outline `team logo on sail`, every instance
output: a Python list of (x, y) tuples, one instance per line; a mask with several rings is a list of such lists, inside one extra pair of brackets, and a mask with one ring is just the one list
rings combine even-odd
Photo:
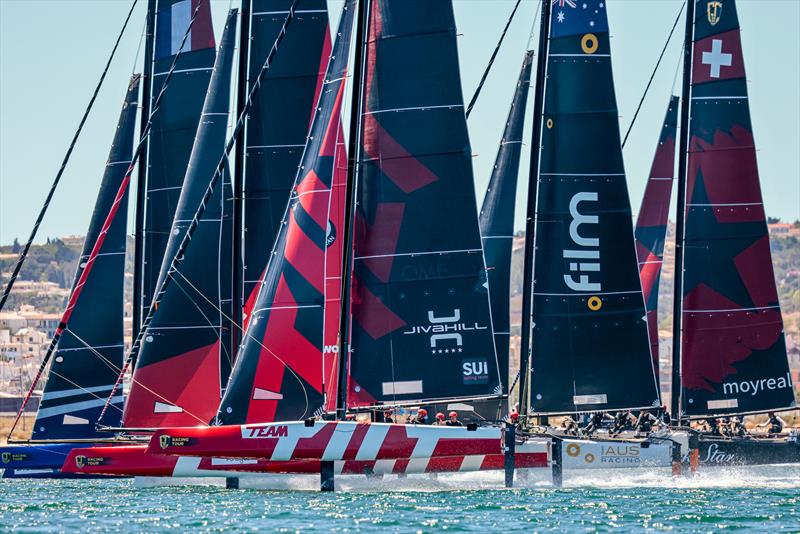
[(402, 333), (405, 335), (430, 334), (430, 346), (432, 354), (451, 353), (462, 352), (463, 340), (462, 332), (486, 330), (487, 326), (481, 326), (476, 322), (470, 325), (461, 321), (461, 309), (455, 308), (452, 315), (446, 316), (436, 316), (433, 310), (428, 310), (428, 317), (429, 325), (414, 326)]
[(76, 465), (79, 469), (82, 469), (86, 464), (87, 457), (83, 455), (79, 455), (75, 457), (75, 461)]
[(708, 22), (714, 27), (719, 21), (721, 17), (722, 11), (722, 2), (718, 0), (712, 0), (707, 3), (707, 14)]
[[(581, 225), (597, 225), (599, 221), (598, 215), (584, 215), (579, 210), (584, 202), (598, 202), (598, 192), (579, 192), (574, 194), (569, 203), (569, 212), (572, 220), (569, 226), (569, 236), (576, 247), (563, 250), (563, 257), (570, 260), (569, 265), (569, 271), (581, 273), (600, 273), (600, 261), (599, 238), (595, 237), (584, 237), (587, 228), (581, 229)], [(574, 274), (568, 273), (563, 275), (564, 281), (569, 288), (575, 291), (601, 291), (601, 283), (590, 280), (590, 274), (578, 274), (576, 279)], [(584, 235), (580, 235), (583, 230)]]

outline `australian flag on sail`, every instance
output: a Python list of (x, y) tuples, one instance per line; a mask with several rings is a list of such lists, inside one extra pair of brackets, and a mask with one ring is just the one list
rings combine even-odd
[[(161, 4), (157, 19), (157, 24), (155, 50), (155, 58), (160, 59), (177, 54), (192, 18), (199, 5), (203, 0), (180, 0), (165, 7)], [(210, 17), (198, 17), (190, 31), (182, 52), (186, 52), (215, 47), (215, 42)]]
[(608, 33), (608, 27), (604, 0), (552, 0), (552, 14), (551, 37), (556, 38), (573, 35), (582, 35), (590, 32), (595, 33)]

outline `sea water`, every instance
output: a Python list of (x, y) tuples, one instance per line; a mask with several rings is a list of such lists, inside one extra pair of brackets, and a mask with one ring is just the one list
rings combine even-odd
[[(707, 532), (727, 529), (800, 532), (800, 465), (750, 467), (734, 469), (711, 468), (693, 478), (673, 478), (667, 470), (565, 471), (563, 489), (552, 488), (547, 471), (536, 471), (518, 480), (516, 489), (502, 489), (502, 473), (477, 473), (458, 475), (387, 477), (378, 480), (352, 476), (337, 478), (337, 493), (318, 493), (318, 476), (275, 476), (241, 480), (242, 489), (227, 490), (220, 480), (206, 480), (204, 485), (187, 485), (188, 480), (0, 480), (0, 532), (114, 531), (119, 532), (211, 531), (362, 532), (498, 532), (643, 530), (689, 532)], [(180, 482), (184, 485), (168, 486), (164, 482)]]

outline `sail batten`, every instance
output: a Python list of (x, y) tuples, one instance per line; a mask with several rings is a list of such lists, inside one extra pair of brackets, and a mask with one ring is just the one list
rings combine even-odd
[(611, 66), (606, 4), (599, 0), (588, 0), (581, 6), (568, 3), (552, 7), (548, 53), (536, 216), (533, 303), (531, 402), (535, 413), (565, 413), (647, 407), (659, 404), (634, 244), (631, 212), (621, 150), (617, 108)]
[[(127, 196), (124, 196), (107, 233), (101, 249), (95, 258), (92, 270), (73, 309), (69, 326), (60, 337), (50, 368), (32, 434), (32, 439), (88, 438), (104, 436), (96, 431), (95, 425), (107, 397), (113, 387), (123, 359), (123, 309), (126, 233)], [(135, 75), (130, 82), (83, 248), (73, 286), (77, 283), (129, 166), (133, 150), (140, 76)], [(119, 423), (123, 398), (120, 390), (110, 401), (113, 407), (105, 420), (115, 425)]]
[(795, 406), (795, 400), (788, 365), (782, 318), (774, 276), (751, 122), (737, 10), (735, 0), (726, 0), (713, 8), (697, 9), (694, 29), (688, 164), (686, 186), (683, 295), (681, 350), (682, 412), (690, 416), (761, 412)]

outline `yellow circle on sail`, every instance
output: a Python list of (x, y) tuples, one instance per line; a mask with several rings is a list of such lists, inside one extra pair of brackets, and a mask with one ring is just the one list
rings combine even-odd
[(593, 296), (588, 299), (587, 304), (588, 308), (593, 311), (598, 311), (602, 306), (602, 300), (597, 296)]
[(597, 38), (594, 34), (588, 33), (583, 36), (581, 40), (581, 46), (584, 53), (588, 54), (592, 54), (596, 52), (599, 46), (599, 42)]
[(552, 128), (554, 123), (553, 122), (552, 118), (548, 118), (546, 124), (547, 128), (550, 129)]
[(575, 443), (571, 443), (567, 445), (566, 449), (566, 453), (571, 457), (575, 457), (579, 455), (580, 453), (580, 445), (579, 445)]

